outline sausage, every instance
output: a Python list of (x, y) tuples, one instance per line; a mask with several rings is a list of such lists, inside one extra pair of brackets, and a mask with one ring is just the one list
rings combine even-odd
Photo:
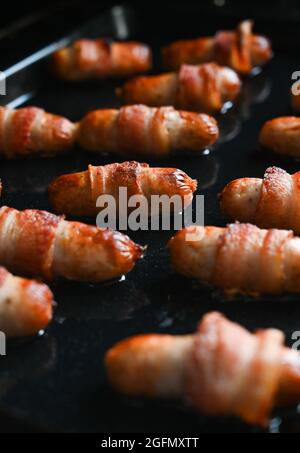
[(127, 155), (137, 154), (142, 156), (161, 157), (168, 156), (172, 150), (185, 149), (196, 151), (202, 150), (215, 143), (219, 135), (219, 131), (215, 119), (207, 115), (175, 110), (171, 107), (152, 108), (142, 105), (133, 105), (119, 109), (97, 110), (89, 113), (79, 122), (78, 141), (82, 148), (94, 151), (105, 151)]
[(224, 290), (252, 294), (258, 294), (262, 293), (276, 294), (300, 292), (300, 238), (294, 236), (291, 230), (262, 229), (250, 224), (237, 224), (229, 224), (226, 228), (191, 226), (180, 231), (170, 240), (169, 245), (172, 265), (176, 271), (184, 275), (218, 287)]
[(52, 318), (53, 304), (53, 295), (47, 285), (31, 280), (15, 276), (8, 272), (4, 267), (0, 267), (0, 331), (10, 338), (15, 337), (20, 337), (34, 335), (49, 324)]
[(9, 158), (42, 155), (57, 154), (71, 149), (74, 144), (76, 136), (76, 125), (64, 117), (47, 113), (42, 109), (35, 107), (26, 107), (15, 110), (5, 107), (0, 107), (0, 155)]
[(248, 222), (253, 223), (263, 228), (275, 228), (292, 229), (298, 234), (300, 234), (300, 171), (292, 175), (281, 169), (276, 167), (270, 167), (266, 171), (263, 179), (257, 178), (241, 178), (230, 182), (224, 189), (220, 195), (220, 204), (223, 211), (228, 218), (244, 222)]
[(241, 82), (236, 72), (229, 68), (220, 66), (215, 63), (209, 63), (196, 66), (188, 65), (182, 65), (178, 72), (170, 73), (159, 75), (139, 77), (126, 82), (123, 87), (117, 90), (117, 94), (125, 104), (129, 104), (142, 103), (151, 106), (173, 105), (177, 108), (187, 110), (209, 112), (216, 112), (220, 110), (226, 102), (232, 102), (236, 100), (241, 88)]
[(229, 321), (221, 313), (213, 312), (205, 315), (201, 321), (195, 334), (181, 336), (157, 334), (140, 335), (123, 340), (108, 350), (105, 356), (105, 363), (108, 379), (114, 389), (129, 396), (139, 396), (181, 399), (188, 402), (195, 410), (203, 414), (218, 416), (237, 416), (249, 423), (266, 427), (272, 410), (275, 406), (298, 403), (300, 395), (300, 356), (297, 351), (284, 347), (284, 336), (281, 331), (273, 329), (265, 329), (252, 334), (239, 325)]
[(252, 71), (254, 67), (260, 67), (267, 63), (272, 57), (272, 49), (270, 41), (263, 36), (257, 35), (252, 33), (253, 21), (246, 20), (240, 23), (235, 31), (225, 31), (217, 32), (214, 37), (205, 37), (187, 40), (181, 40), (170, 44), (162, 49), (163, 62), (166, 67), (171, 70), (176, 70), (183, 64), (190, 64), (194, 65), (214, 61), (222, 65), (228, 66), (242, 74), (248, 74)]
[(137, 74), (148, 72), (152, 66), (152, 54), (150, 49), (147, 45), (137, 42), (109, 42), (104, 39), (81, 39), (76, 41), (70, 46), (59, 50), (54, 53), (51, 60), (51, 67), (58, 78), (70, 81), (78, 81), (88, 79), (100, 79), (116, 77), (130, 77)]
[(277, 153), (297, 157), (300, 155), (300, 118), (293, 116), (289, 116), (285, 117), (280, 117), (267, 121), (263, 126), (260, 132), (259, 140), (261, 145)]
[(124, 162), (120, 164), (116, 163), (97, 167), (89, 165), (88, 170), (83, 172), (71, 174), (63, 175), (55, 179), (49, 186), (49, 198), (51, 206), (56, 213), (63, 213), (69, 216), (95, 216), (101, 208), (97, 208), (96, 203), (99, 196), (108, 194), (114, 196), (118, 208), (119, 192), (119, 188), (126, 188), (128, 196), (139, 195), (146, 197), (149, 206), (151, 207), (151, 195), (167, 195), (171, 197), (178, 194), (182, 199), (184, 208), (190, 204), (193, 198), (193, 193), (196, 189), (198, 182), (190, 178), (187, 174), (180, 170), (175, 168), (152, 168), (147, 164), (141, 164), (137, 162)]
[(22, 211), (3, 206), (0, 210), (0, 263), (13, 272), (30, 276), (39, 277), (43, 279), (50, 280), (56, 277), (62, 277), (74, 280), (90, 282), (100, 282), (116, 278), (128, 272), (133, 268), (135, 263), (142, 255), (142, 248), (121, 233), (107, 229), (102, 229), (82, 223), (66, 221), (62, 218), (48, 212), (31, 209)]

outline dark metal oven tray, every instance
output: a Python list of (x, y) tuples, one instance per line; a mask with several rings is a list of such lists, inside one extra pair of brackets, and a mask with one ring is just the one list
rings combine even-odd
[[(290, 345), (292, 332), (300, 330), (300, 303), (298, 297), (290, 296), (252, 299), (241, 297), (229, 300), (220, 294), (174, 274), (170, 268), (166, 243), (172, 232), (149, 232), (127, 232), (138, 243), (149, 245), (146, 256), (125, 279), (106, 285), (90, 285), (64, 281), (55, 282), (51, 286), (58, 304), (53, 322), (44, 334), (37, 338), (9, 343), (6, 357), (0, 357), (0, 409), (2, 420), (11, 426), (15, 423), (24, 430), (78, 432), (237, 432), (258, 431), (236, 420), (213, 419), (196, 415), (178, 403), (165, 401), (130, 400), (114, 393), (107, 384), (103, 364), (103, 355), (110, 346), (124, 337), (143, 332), (187, 333), (194, 330), (199, 319), (207, 311), (218, 310), (251, 329), (271, 326), (283, 329)], [(233, 27), (241, 17), (239, 13), (220, 8), (178, 7), (174, 7), (158, 14), (146, 6), (133, 8), (125, 6), (110, 7), (65, 38), (59, 37), (22, 63), (8, 70), (7, 96), (0, 96), (0, 103), (18, 106), (24, 103), (40, 106), (51, 112), (64, 115), (77, 121), (86, 111), (102, 107), (119, 106), (113, 92), (118, 82), (93, 83), (73, 85), (57, 81), (47, 71), (46, 56), (56, 48), (79, 36), (105, 36), (123, 39), (136, 39), (149, 43), (155, 51), (155, 72), (161, 72), (158, 49), (163, 44), (182, 37), (212, 34), (219, 28)], [(299, 162), (282, 158), (259, 150), (257, 138), (262, 123), (268, 118), (290, 113), (289, 96), (292, 72), (298, 69), (292, 38), (296, 39), (293, 28), (286, 25), (285, 32), (278, 29), (278, 22), (257, 14), (256, 29), (273, 39), (276, 53), (274, 59), (262, 73), (245, 82), (239, 105), (220, 118), (222, 133), (221, 142), (208, 154), (190, 158), (183, 156), (149, 164), (181, 168), (199, 181), (198, 192), (205, 195), (205, 224), (224, 225), (226, 221), (219, 211), (217, 194), (230, 179), (245, 176), (262, 176), (266, 167), (273, 165), (281, 166), (291, 172), (299, 170)], [(0, 174), (5, 190), (0, 202), (20, 209), (29, 208), (50, 209), (47, 198), (47, 185), (54, 177), (67, 172), (84, 170), (89, 163), (102, 165), (111, 162), (109, 157), (94, 155), (77, 149), (62, 157), (16, 161), (0, 161)], [(276, 415), (269, 430), (300, 430), (296, 407)]]

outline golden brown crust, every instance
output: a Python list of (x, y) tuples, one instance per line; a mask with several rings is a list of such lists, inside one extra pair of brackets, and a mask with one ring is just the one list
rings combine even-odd
[(12, 110), (6, 107), (0, 107), (0, 154), (8, 158), (22, 157), (34, 155), (46, 155), (60, 153), (68, 150), (74, 145), (76, 132), (76, 125), (65, 118), (57, 115), (50, 114), (39, 108), (35, 107), (27, 107), (16, 110)]
[(220, 110), (226, 101), (234, 101), (240, 92), (241, 84), (239, 78), (235, 72), (228, 68), (220, 66), (214, 63), (208, 63), (197, 66), (182, 65), (178, 72), (152, 76), (135, 78), (125, 83), (123, 87), (116, 92), (125, 104), (142, 103), (151, 106), (173, 105), (177, 108), (182, 109), (198, 111), (213, 112)]
[(146, 45), (138, 42), (116, 42), (110, 43), (103, 39), (98, 39), (94, 40), (88, 39), (82, 39), (76, 41), (69, 47), (58, 50), (52, 55), (51, 65), (54, 72), (59, 78), (66, 80), (74, 81), (97, 78), (124, 77), (129, 77), (138, 74), (147, 72), (151, 69), (152, 63), (152, 57), (150, 48)]
[(126, 188), (128, 197), (135, 195), (144, 195), (150, 204), (150, 195), (161, 195), (165, 194), (171, 196), (177, 194), (191, 202), (195, 190), (197, 186), (197, 182), (180, 170), (172, 168), (150, 168), (148, 164), (142, 164), (133, 161), (131, 162), (116, 163), (97, 167), (90, 165), (87, 171), (78, 173), (63, 175), (57, 178), (50, 184), (48, 193), (51, 206), (56, 213), (61, 213), (72, 216), (94, 216), (99, 212), (100, 208), (96, 206), (97, 198), (101, 195), (111, 195), (115, 198), (118, 208), (119, 188)]
[(300, 154), (300, 118), (293, 116), (288, 116), (286, 117), (280, 117), (267, 121), (263, 126), (260, 132), (259, 142), (262, 146), (280, 154), (288, 155), (298, 157)]
[(248, 74), (254, 67), (266, 64), (272, 57), (272, 51), (270, 42), (265, 37), (252, 34), (252, 21), (245, 21), (240, 23), (235, 31), (224, 31), (216, 33), (215, 37), (206, 37), (188, 40), (177, 41), (162, 49), (163, 60), (166, 67), (173, 70), (177, 69), (183, 64), (200, 64), (215, 61), (220, 64), (231, 67), (239, 73)]
[(48, 189), (49, 201), (54, 212), (58, 214), (64, 214), (67, 216), (94, 216), (98, 211), (96, 207), (96, 203), (92, 195), (90, 187), (90, 181), (88, 172), (80, 172), (82, 173), (77, 173), (60, 176), (51, 182)]
[(0, 261), (9, 269), (25, 275), (40, 277), (49, 280), (55, 277), (61, 277), (84, 281), (99, 282), (116, 278), (130, 271), (142, 254), (142, 248), (134, 243), (126, 236), (118, 232), (100, 228), (76, 222), (69, 222), (45, 211), (32, 210), (18, 211), (12, 208), (2, 207), (0, 211)]

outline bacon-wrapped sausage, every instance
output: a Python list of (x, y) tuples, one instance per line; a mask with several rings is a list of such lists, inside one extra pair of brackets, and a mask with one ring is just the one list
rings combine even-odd
[(49, 196), (50, 202), (55, 212), (73, 216), (95, 216), (100, 209), (96, 207), (97, 198), (101, 195), (110, 195), (114, 196), (118, 208), (119, 196), (119, 188), (126, 188), (128, 198), (133, 195), (141, 195), (147, 198), (148, 202), (148, 206), (151, 206), (151, 195), (167, 195), (170, 197), (174, 195), (178, 195), (182, 198), (184, 207), (190, 204), (193, 198), (193, 193), (196, 189), (198, 183), (181, 170), (173, 168), (151, 168), (148, 164), (135, 162), (124, 162), (120, 164), (116, 163), (97, 167), (89, 165), (88, 170), (84, 172), (64, 175), (59, 177), (52, 182), (49, 187)]
[(52, 318), (53, 296), (49, 288), (44, 284), (35, 281), (17, 277), (8, 272), (5, 268), (0, 267), (0, 331), (4, 332), (9, 337), (19, 337), (33, 335), (48, 325)]
[(277, 153), (298, 157), (300, 154), (300, 117), (290, 116), (285, 117), (280, 117), (267, 121), (263, 126), (261, 130), (259, 139), (262, 146), (267, 148)]
[(195, 111), (214, 112), (219, 111), (226, 102), (235, 100), (240, 91), (241, 85), (238, 75), (232, 69), (220, 66), (214, 63), (209, 63), (197, 66), (183, 65), (178, 72), (136, 78), (129, 81), (124, 84), (123, 88), (118, 89), (117, 93), (126, 104), (142, 103), (151, 106), (173, 105), (178, 108)]
[(298, 352), (283, 346), (284, 336), (281, 331), (273, 329), (261, 330), (252, 334), (239, 325), (231, 322), (219, 313), (213, 312), (204, 316), (195, 335), (177, 336), (155, 334), (141, 335), (121, 341), (106, 353), (105, 362), (109, 381), (116, 390), (130, 396), (162, 397), (167, 398), (180, 398), (186, 401), (195, 409), (204, 414), (218, 416), (237, 416), (249, 423), (263, 426), (267, 425), (272, 409), (276, 406), (298, 402), (300, 395), (300, 356)]
[(241, 178), (230, 182), (224, 189), (220, 195), (220, 202), (223, 212), (231, 219), (252, 223), (264, 228), (290, 228), (300, 235), (300, 171), (292, 175), (281, 169), (276, 167), (270, 167), (266, 171), (263, 179), (257, 178)]
[(53, 54), (51, 63), (54, 73), (60, 78), (66, 80), (75, 81), (87, 79), (99, 79), (115, 77), (129, 77), (138, 74), (144, 73), (150, 70), (152, 65), (152, 56), (150, 48), (146, 45), (138, 42), (114, 42), (110, 43), (106, 40), (102, 39), (81, 39), (76, 41), (69, 47), (64, 48), (57, 51)]
[(286, 292), (300, 292), (300, 238), (294, 236), (292, 231), (271, 229), (260, 229), (254, 225), (237, 223), (226, 226), (228, 228), (190, 226), (180, 231), (170, 240), (169, 245), (172, 265), (176, 271), (186, 276), (214, 285), (223, 289), (252, 294), (261, 293), (280, 294)]
[(47, 113), (42, 109), (35, 107), (26, 107), (15, 110), (5, 107), (0, 107), (0, 155), (10, 158), (60, 153), (69, 149), (74, 145), (76, 130), (76, 125), (64, 117)]
[(171, 151), (185, 148), (197, 151), (202, 150), (216, 142), (219, 134), (218, 127), (215, 119), (207, 115), (175, 110), (171, 107), (152, 108), (142, 105), (133, 105), (117, 109), (97, 110), (89, 113), (79, 122), (78, 139), (79, 144), (85, 149), (96, 151), (108, 151), (127, 155), (131, 154), (162, 157), (169, 155)]
[(49, 280), (55, 277), (63, 277), (74, 280), (94, 282), (100, 282), (118, 277), (130, 271), (138, 258), (142, 256), (142, 248), (121, 233), (77, 222), (66, 221), (62, 218), (45, 211), (33, 210), (18, 211), (8, 207), (1, 207), (0, 212), (0, 263), (15, 273), (39, 277)]
[(163, 60), (166, 67), (172, 70), (176, 70), (183, 64), (199, 64), (214, 61), (222, 65), (228, 66), (240, 73), (245, 74), (249, 74), (254, 68), (266, 64), (272, 57), (272, 50), (270, 41), (263, 36), (257, 35), (252, 33), (253, 21), (247, 20), (240, 23), (235, 31), (221, 31), (216, 33), (215, 37), (204, 37), (196, 39), (177, 41), (162, 49)]

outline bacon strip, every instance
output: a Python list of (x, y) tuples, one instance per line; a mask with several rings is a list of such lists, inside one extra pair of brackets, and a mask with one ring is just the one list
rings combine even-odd
[(252, 34), (253, 21), (247, 20), (240, 23), (235, 31), (218, 31), (214, 37), (205, 37), (194, 39), (177, 41), (167, 46), (162, 49), (163, 60), (166, 67), (170, 69), (176, 70), (183, 64), (199, 64), (214, 61), (222, 65), (226, 65), (243, 74), (249, 74), (255, 67), (265, 65), (272, 57), (272, 50), (270, 41), (263, 36)]
[(187, 365), (187, 399), (197, 411), (210, 415), (235, 415), (252, 424), (266, 426), (279, 389), (281, 374), (281, 358), (283, 354), (283, 347), (284, 335), (279, 331), (270, 329), (251, 334), (239, 325), (230, 322), (218, 313), (212, 313), (204, 317), (198, 329)]
[(51, 65), (55, 74), (62, 79), (72, 81), (77, 81), (87, 79), (100, 79), (114, 77), (129, 77), (138, 74), (147, 72), (151, 69), (152, 63), (152, 56), (150, 48), (146, 45), (138, 42), (114, 42), (110, 43), (103, 39), (82, 39), (76, 41), (69, 47), (64, 48), (57, 51), (52, 55)]
[(246, 74), (250, 73), (253, 68), (251, 58), (252, 36), (252, 21), (244, 21), (239, 26), (235, 32), (226, 32), (226, 31), (217, 33), (215, 39), (215, 51), (216, 61), (220, 62), (220, 64), (225, 64), (235, 69), (241, 73)]
[(197, 111), (214, 112), (219, 111), (223, 106), (227, 102), (235, 101), (240, 91), (241, 83), (237, 74), (231, 69), (220, 66), (214, 63), (209, 63), (196, 66), (182, 65), (178, 72), (135, 78), (125, 83), (123, 87), (116, 91), (125, 104), (129, 104), (142, 103), (151, 106), (173, 105), (178, 108)]
[(66, 221), (62, 218), (45, 211), (33, 210), (18, 211), (8, 207), (1, 207), (0, 212), (0, 262), (13, 272), (30, 276), (34, 276), (49, 280), (55, 277), (62, 277), (75, 280), (95, 282), (100, 282), (116, 278), (130, 271), (142, 254), (142, 248), (134, 243), (126, 236), (118, 232), (99, 228), (81, 223)]
[(252, 334), (239, 325), (229, 321), (219, 313), (213, 312), (205, 315), (200, 323), (197, 331), (194, 335), (176, 336), (155, 334), (141, 335), (123, 340), (108, 350), (105, 356), (105, 363), (109, 382), (118, 391), (130, 396), (139, 396), (173, 398), (179, 398), (188, 402), (195, 410), (207, 415), (237, 416), (249, 423), (265, 427), (274, 407), (298, 402), (300, 397), (300, 354), (283, 346), (284, 336), (282, 332), (274, 329), (263, 330)]

